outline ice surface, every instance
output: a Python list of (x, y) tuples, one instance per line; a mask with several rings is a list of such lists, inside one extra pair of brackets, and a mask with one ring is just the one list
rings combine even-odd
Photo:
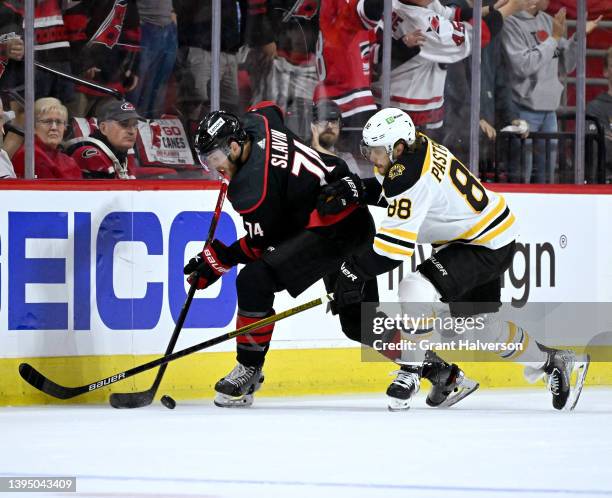
[[(449, 410), (427, 408), (422, 394), (408, 412), (388, 413), (383, 396), (332, 398), (259, 398), (251, 409), (230, 410), (213, 407), (211, 402), (200, 404), (178, 402), (176, 410), (168, 410), (156, 401), (153, 406), (136, 410), (115, 410), (106, 406), (59, 406), (0, 409), (0, 476), (66, 475), (78, 476), (78, 497), (181, 497), (308, 498), (317, 497), (352, 498), (509, 497), (612, 496), (612, 389), (586, 388), (575, 413), (554, 412), (547, 392), (543, 389), (522, 391), (499, 390), (478, 392)], [(76, 496), (48, 493), (22, 494), (18, 496)]]

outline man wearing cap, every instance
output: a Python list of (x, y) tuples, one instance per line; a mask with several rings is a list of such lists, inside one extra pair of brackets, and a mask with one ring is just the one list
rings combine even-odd
[(98, 129), (89, 136), (77, 138), (68, 142), (67, 146), (72, 157), (82, 170), (84, 178), (98, 178), (107, 179), (111, 178), (128, 179), (135, 179), (134, 166), (128, 161), (128, 152), (135, 144), (138, 132), (138, 121), (143, 119), (137, 112), (132, 104), (126, 101), (111, 100), (105, 103), (98, 112)]
[(346, 162), (351, 172), (356, 174), (363, 178), (374, 177), (372, 167), (361, 168), (351, 153), (347, 152), (341, 152), (336, 149), (336, 145), (339, 140), (342, 127), (341, 110), (335, 101), (327, 99), (322, 99), (313, 105), (311, 129), (312, 135), (311, 142), (311, 146), (320, 153), (326, 155), (339, 157)]

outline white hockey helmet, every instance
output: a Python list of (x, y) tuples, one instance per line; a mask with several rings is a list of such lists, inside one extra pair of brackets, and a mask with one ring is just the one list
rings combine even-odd
[(413, 144), (416, 138), (416, 132), (415, 127), (409, 115), (401, 109), (391, 107), (380, 110), (367, 121), (362, 133), (362, 154), (369, 160), (370, 147), (384, 147), (391, 161), (393, 161), (393, 149), (396, 143), (400, 140), (404, 140), (408, 146)]

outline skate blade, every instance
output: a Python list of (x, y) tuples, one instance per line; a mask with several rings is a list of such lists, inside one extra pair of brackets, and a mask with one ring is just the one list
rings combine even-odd
[(388, 410), (391, 412), (407, 411), (410, 407), (410, 398), (405, 400), (400, 400), (402, 399), (395, 398), (388, 396)]
[(576, 372), (577, 377), (574, 385), (570, 389), (570, 395), (563, 410), (566, 411), (572, 411), (576, 407), (583, 388), (590, 363), (590, 355), (586, 354), (581, 361), (575, 361), (572, 372)]
[(479, 383), (476, 382), (466, 377), (463, 377), (462, 381), (455, 389), (437, 408), (447, 408), (452, 406), (471, 394), (479, 387)]
[(254, 401), (254, 397), (252, 394), (248, 394), (236, 397), (229, 396), (221, 393), (217, 393), (215, 397), (214, 402), (215, 406), (225, 408), (246, 408), (251, 407)]

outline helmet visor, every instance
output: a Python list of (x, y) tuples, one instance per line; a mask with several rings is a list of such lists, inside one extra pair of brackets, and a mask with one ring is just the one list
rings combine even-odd
[(228, 146), (224, 146), (222, 147), (216, 147), (206, 152), (199, 152), (198, 155), (200, 162), (204, 168), (210, 171), (216, 171), (218, 167), (223, 166), (227, 161), (230, 154), (230, 150)]
[(386, 148), (383, 146), (372, 146), (368, 145), (361, 139), (360, 147), (360, 151), (362, 156), (369, 162), (373, 162), (372, 154), (374, 154), (374, 158), (380, 156), (386, 155)]

